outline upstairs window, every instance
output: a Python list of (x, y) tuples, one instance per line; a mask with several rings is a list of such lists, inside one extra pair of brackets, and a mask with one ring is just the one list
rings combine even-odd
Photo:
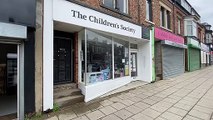
[(191, 20), (185, 20), (184, 26), (185, 24), (184, 30), (185, 28), (184, 32), (185, 30), (185, 36), (192, 36), (197, 37), (198, 35), (197, 31), (198, 27), (197, 29), (197, 23)]
[(150, 21), (152, 21), (152, 4), (151, 0), (146, 0), (146, 19)]
[(108, 7), (119, 11), (120, 12), (128, 14), (128, 0), (103, 0), (103, 4)]
[(178, 18), (178, 34), (181, 34), (181, 20), (182, 19)]
[(168, 29), (171, 29), (171, 15), (170, 11), (166, 9), (163, 7), (161, 7), (160, 14), (160, 16), (161, 26)]

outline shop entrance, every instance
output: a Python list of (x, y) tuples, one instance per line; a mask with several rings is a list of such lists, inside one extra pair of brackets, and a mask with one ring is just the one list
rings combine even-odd
[(131, 77), (137, 77), (137, 53), (135, 52), (131, 52), (130, 59), (131, 64), (130, 62), (131, 65)]
[(0, 119), (12, 119), (17, 118), (17, 75), (18, 71), (17, 66), (17, 45), (15, 44), (6, 44), (0, 43), (0, 50), (1, 48), (0, 55)]
[[(54, 41), (54, 84), (59, 84), (70, 83), (74, 82), (73, 73), (73, 67), (74, 69), (73, 60), (73, 42), (72, 37), (68, 38), (67, 33), (59, 32), (55, 32)], [(69, 34), (69, 36), (72, 36), (72, 34)]]

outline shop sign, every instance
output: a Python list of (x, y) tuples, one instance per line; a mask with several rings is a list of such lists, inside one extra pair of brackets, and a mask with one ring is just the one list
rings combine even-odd
[(201, 50), (207, 52), (209, 52), (209, 47), (206, 45), (202, 43), (201, 44)]
[(142, 30), (142, 38), (149, 40), (150, 40), (150, 29), (148, 27), (144, 27), (143, 25)]
[(184, 38), (180, 36), (174, 34), (166, 31), (159, 28), (155, 28), (155, 38), (156, 38), (160, 40), (166, 40), (181, 44), (184, 44)]
[(53, 18), (54, 20), (67, 23), (84, 27), (112, 33), (122, 35), (136, 38), (140, 38), (142, 37), (141, 32), (141, 26), (131, 23), (125, 21), (97, 11), (81, 6), (65, 0), (53, 0)]
[(187, 38), (188, 41), (187, 41), (189, 45), (191, 45), (195, 47), (200, 48), (200, 43), (196, 40), (195, 40), (192, 38)]
[(18, 25), (6, 23), (1, 23), (0, 21), (0, 36), (3, 37), (17, 38), (22, 39), (26, 39), (27, 37), (27, 27), (25, 26)]
[(162, 41), (161, 44), (163, 44), (173, 46), (175, 47), (187, 49), (187, 46), (186, 45), (173, 42), (166, 40), (164, 41)]

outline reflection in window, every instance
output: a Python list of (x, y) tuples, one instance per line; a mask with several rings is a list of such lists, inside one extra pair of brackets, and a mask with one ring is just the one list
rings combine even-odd
[(170, 18), (171, 20), (171, 15), (170, 11), (169, 11), (163, 7), (161, 6), (160, 14), (161, 26), (166, 28), (171, 29), (171, 21)]
[(100, 34), (89, 31), (87, 31), (87, 72), (86, 76), (88, 84), (89, 83), (93, 83), (101, 81), (108, 80), (112, 78), (112, 41), (110, 37), (107, 37)]
[(178, 18), (178, 34), (181, 34), (181, 20), (182, 19)]
[(114, 77), (116, 78), (126, 76), (130, 75), (129, 74), (129, 42), (123, 41), (124, 40), (114, 39)]
[(146, 19), (150, 21), (152, 21), (152, 4), (151, 0), (146, 0)]
[(112, 8), (124, 13), (128, 13), (128, 0), (103, 0), (103, 4), (108, 7)]
[(108, 7), (114, 8), (114, 0), (104, 0), (103, 3), (105, 5)]

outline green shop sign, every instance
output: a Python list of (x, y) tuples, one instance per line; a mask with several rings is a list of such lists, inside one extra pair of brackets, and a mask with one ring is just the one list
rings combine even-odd
[(200, 44), (198, 41), (192, 38), (187, 38), (187, 43), (188, 47), (196, 48), (197, 49), (201, 49)]

